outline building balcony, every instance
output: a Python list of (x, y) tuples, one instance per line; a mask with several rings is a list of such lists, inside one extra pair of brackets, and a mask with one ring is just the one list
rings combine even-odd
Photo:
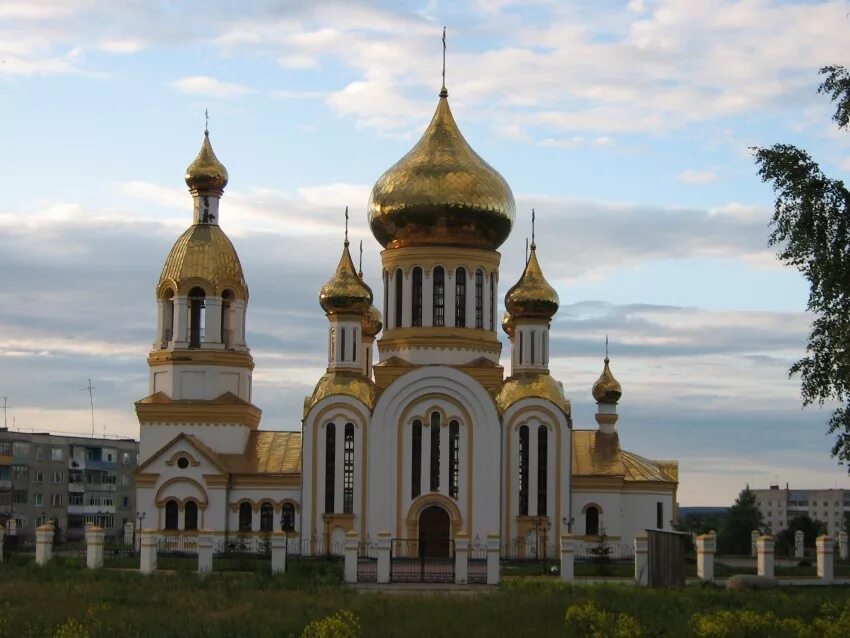
[(68, 460), (68, 468), (72, 470), (82, 470), (86, 469), (86, 462), (84, 458), (80, 457), (74, 457)]
[(85, 485), (82, 483), (68, 483), (68, 493), (85, 493)]
[(91, 470), (114, 470), (117, 466), (117, 462), (113, 461), (96, 460), (86, 460), (85, 465), (86, 469)]
[(0, 479), (0, 490), (8, 490), (12, 488), (12, 481), (9, 479)]
[(0, 454), (0, 466), (9, 466), (13, 464), (14, 458), (12, 455)]
[(115, 505), (67, 505), (67, 514), (72, 515), (94, 515), (99, 513), (104, 514), (114, 514), (116, 510)]

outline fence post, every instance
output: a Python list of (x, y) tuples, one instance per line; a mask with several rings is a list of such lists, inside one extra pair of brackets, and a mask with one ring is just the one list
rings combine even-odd
[(157, 546), (158, 534), (156, 530), (150, 529), (144, 529), (139, 531), (140, 545), (140, 572), (143, 574), (152, 574), (157, 568)]
[(210, 530), (201, 530), (197, 539), (197, 544), (198, 564), (197, 568), (198, 574), (203, 575), (210, 574), (213, 570), (213, 538)]
[(358, 533), (354, 530), (349, 530), (346, 535), (344, 550), (344, 581), (347, 583), (357, 583), (357, 577), (359, 538)]
[(4, 562), (3, 561), (3, 548), (5, 533), (6, 531), (4, 526), (0, 524), (0, 563)]
[(833, 581), (834, 567), (834, 541), (830, 536), (823, 535), (816, 538), (817, 564), (817, 574), (823, 583), (829, 583)]
[(711, 533), (697, 536), (696, 540), (697, 562), (697, 574), (700, 580), (710, 582), (714, 581), (714, 561), (716, 549), (716, 536)]
[(54, 529), (52, 524), (45, 524), (40, 526), (36, 530), (36, 565), (43, 565), (50, 561), (52, 557), (52, 549)]
[(390, 531), (383, 530), (378, 533), (377, 550), (377, 583), (389, 583), (391, 575), (391, 550), (392, 540)]
[(771, 536), (763, 535), (757, 539), (757, 571), (758, 575), (773, 578), (774, 576), (774, 540)]
[(98, 569), (103, 566), (105, 530), (99, 527), (92, 526), (86, 529), (85, 536), (86, 547), (87, 567), (90, 569)]
[[(839, 539), (839, 558), (842, 560), (848, 560), (848, 533), (843, 530), (839, 532), (838, 541)], [(0, 541), (0, 550), (2, 550), (2, 541)], [(2, 560), (2, 556), (0, 556), (0, 560)]]
[(757, 545), (758, 539), (761, 535), (760, 531), (755, 529), (751, 531), (751, 556), (756, 557), (757, 555)]
[(647, 534), (643, 533), (636, 536), (634, 542), (634, 561), (635, 571), (634, 576), (636, 584), (643, 586), (648, 586), (648, 562), (647, 558), (648, 550), (648, 539)]
[(487, 537), (487, 585), (497, 585), (500, 581), (500, 535), (497, 533), (489, 533)]
[(468, 560), (469, 542), (468, 535), (464, 532), (460, 532), (456, 535), (454, 544), (455, 554), (455, 584), (466, 584), (468, 581)]
[(286, 562), (288, 550), (287, 541), (287, 533), (282, 531), (275, 531), (271, 533), (271, 574), (284, 574), (286, 571)]
[(574, 562), (575, 558), (575, 543), (572, 535), (564, 534), (560, 540), (560, 577), (563, 582), (572, 582), (575, 578)]
[(134, 529), (134, 524), (131, 522), (126, 522), (123, 527), (123, 544), (130, 547), (133, 543)]
[(795, 558), (800, 559), (804, 558), (804, 531), (796, 531), (794, 535), (795, 541)]

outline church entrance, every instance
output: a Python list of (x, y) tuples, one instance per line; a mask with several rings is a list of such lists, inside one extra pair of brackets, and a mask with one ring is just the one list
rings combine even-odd
[(428, 558), (449, 557), (450, 532), (450, 521), (449, 514), (441, 507), (433, 505), (423, 510), (419, 519), (419, 541), (421, 553)]
[(451, 521), (448, 512), (440, 506), (432, 505), (423, 510), (419, 516), (418, 525), (418, 539), (393, 539), (391, 551), (391, 580), (395, 582), (454, 582), (454, 544), (450, 535)]

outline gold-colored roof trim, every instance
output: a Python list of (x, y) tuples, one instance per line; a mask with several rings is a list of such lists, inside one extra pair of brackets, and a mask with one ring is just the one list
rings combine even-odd
[(624, 450), (620, 446), (618, 433), (604, 433), (597, 430), (572, 430), (572, 476), (619, 478), (626, 482), (672, 483), (678, 482), (678, 464), (673, 461), (654, 461)]
[(331, 396), (349, 396), (361, 401), (370, 411), (373, 409), (378, 396), (378, 389), (372, 381), (359, 373), (338, 370), (326, 372), (317, 383), (311, 396), (305, 401), (304, 408), (305, 415), (317, 404), (324, 399)]
[(547, 373), (525, 372), (506, 378), (495, 398), (497, 407), (502, 415), (514, 403), (526, 398), (538, 398), (548, 400), (560, 408), (565, 415), (569, 416), (571, 412), (570, 402), (564, 397), (563, 392), (557, 381)]

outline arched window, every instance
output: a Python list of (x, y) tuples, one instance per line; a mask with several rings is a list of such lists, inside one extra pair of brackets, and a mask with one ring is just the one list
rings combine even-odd
[(433, 272), (433, 326), (445, 326), (445, 271), (442, 266), (436, 266)]
[(199, 287), (194, 287), (189, 292), (189, 347), (194, 348), (199, 348), (203, 339), (204, 314), (205, 302), (205, 291)]
[(455, 327), (466, 327), (466, 270), (462, 267), (457, 267), (455, 274)]
[(358, 341), (357, 332), (357, 328), (352, 328), (352, 346), (351, 350), (352, 354), (352, 361), (355, 362), (357, 361), (357, 351)]
[(384, 298), (383, 317), (388, 320), (389, 315), (388, 314), (389, 280), (389, 276), (388, 271), (384, 270), (383, 273), (383, 286)]
[(283, 504), (281, 515), (281, 530), (287, 532), (295, 530), (295, 510), (294, 505), (290, 503)]
[(403, 273), (401, 269), (397, 269), (395, 273), (395, 316), (394, 325), (397, 329), (402, 326), (403, 308)]
[(418, 418), (412, 422), (412, 437), (411, 480), (411, 498), (415, 498), (420, 495), (421, 491), (422, 447), (422, 423)]
[(529, 429), (527, 425), (522, 425), (519, 430), (519, 470), (518, 474), (519, 490), (519, 515), (524, 516), (528, 516), (529, 484)]
[(430, 435), (430, 491), (439, 491), (440, 487), (440, 414), (436, 411), (431, 414)]
[(173, 299), (174, 294), (172, 290), (169, 289), (164, 292), (162, 302), (162, 340), (165, 344), (173, 339), (174, 304)]
[(239, 516), (238, 527), (240, 532), (250, 532), (252, 529), (252, 520), (253, 512), (251, 503), (247, 502), (242, 502), (239, 507)]
[(340, 329), (340, 359), (345, 362), (346, 342), (346, 328), (342, 327)]
[(177, 501), (172, 499), (167, 501), (165, 505), (165, 530), (178, 530), (178, 505)]
[(418, 266), (412, 270), (412, 287), (411, 310), (411, 319), (412, 325), (417, 327), (422, 325), (422, 296), (423, 292), (422, 285), (422, 268)]
[(537, 471), (537, 516), (543, 516), (547, 515), (547, 479), (548, 473), (547, 469), (548, 449), (548, 431), (545, 425), (541, 425), (538, 429), (538, 448)]
[(334, 491), (335, 483), (335, 448), (336, 444), (335, 427), (335, 423), (328, 423), (326, 427), (325, 482), (325, 513), (333, 513), (335, 505), (335, 495)]
[(459, 462), (460, 458), (459, 441), (459, 422), (453, 419), (449, 424), (449, 451), (450, 455), (449, 464), (449, 495), (457, 500), (459, 491)]
[(336, 331), (335, 327), (330, 327), (329, 338), (329, 356), (330, 362), (334, 362), (336, 356), (335, 349), (335, 345)]
[(198, 504), (194, 501), (188, 501), (185, 506), (184, 515), (184, 530), (198, 530)]
[(345, 427), (344, 434), (343, 485), (343, 513), (353, 513), (354, 491), (354, 425), (348, 422)]
[(536, 365), (535, 354), (535, 331), (530, 331), (530, 352), (531, 362), (530, 360), (531, 365)]
[(657, 502), (656, 507), (656, 527), (659, 529), (664, 529), (663, 502)]
[(585, 535), (590, 536), (599, 536), (599, 509), (595, 506), (588, 506), (585, 511)]
[(273, 531), (273, 504), (266, 502), (261, 505), (260, 514), (260, 531), (269, 532)]
[(519, 330), (519, 350), (518, 355), (519, 359), (518, 364), (521, 365), (523, 364), (524, 344), (523, 335), (524, 337), (523, 331)]
[(483, 284), (484, 276), (482, 270), (478, 269), (475, 274), (475, 327), (481, 329), (483, 328), (483, 314), (484, 310), (483, 303)]
[(495, 280), (495, 272), (491, 272), (489, 282), (490, 303), (489, 312), (489, 330), (495, 330), (495, 305), (496, 301)]
[(234, 341), (230, 319), (231, 315), (231, 304), (234, 298), (234, 293), (230, 290), (224, 290), (222, 294), (221, 319), (221, 341), (228, 349)]

